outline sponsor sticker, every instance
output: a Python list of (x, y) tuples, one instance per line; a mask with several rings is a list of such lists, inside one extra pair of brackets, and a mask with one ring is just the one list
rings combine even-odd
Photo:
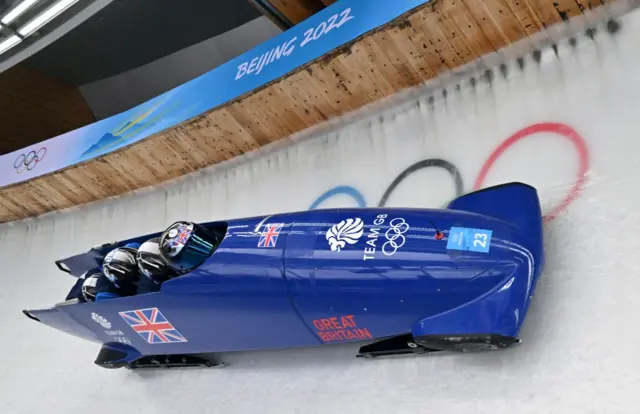
[(336, 317), (330, 317), (318, 319), (314, 319), (312, 322), (316, 330), (316, 333), (324, 343), (333, 342), (359, 341), (373, 339), (373, 337), (369, 330), (365, 327), (358, 326), (354, 315), (343, 315)]
[(132, 345), (131, 340), (125, 336), (124, 332), (120, 330), (105, 330), (105, 333), (113, 338), (114, 341), (128, 345)]
[(357, 243), (362, 236), (364, 231), (364, 224), (362, 218), (348, 218), (333, 226), (326, 232), (325, 237), (327, 240), (332, 251), (340, 251), (348, 244), (352, 245)]
[(492, 230), (458, 227), (452, 227), (450, 230), (447, 245), (447, 249), (488, 253), (490, 249)]
[(112, 329), (112, 324), (104, 317), (92, 311), (91, 315), (91, 319), (105, 329), (105, 334), (113, 338), (114, 341), (122, 343), (128, 345), (132, 344), (129, 338), (126, 337), (124, 333), (120, 330), (116, 329)]
[[(404, 218), (400, 217), (393, 218), (387, 222), (388, 214), (379, 214), (373, 222), (373, 225), (367, 235), (367, 239), (363, 254), (363, 260), (374, 259), (378, 249), (386, 256), (393, 256), (399, 249), (403, 247), (406, 241), (405, 233), (411, 228)], [(385, 225), (387, 228), (383, 233)]]
[(112, 326), (110, 322), (107, 319), (100, 315), (92, 311), (91, 316), (92, 320), (100, 325), (104, 328), (109, 330)]
[(332, 251), (340, 251), (345, 248), (347, 244), (354, 245), (363, 238), (365, 245), (363, 251), (363, 260), (374, 259), (377, 252), (381, 252), (386, 256), (393, 256), (406, 242), (406, 233), (411, 227), (403, 217), (397, 217), (387, 221), (388, 214), (377, 214), (365, 236), (364, 221), (360, 218), (348, 218), (333, 226), (326, 233), (326, 238)]

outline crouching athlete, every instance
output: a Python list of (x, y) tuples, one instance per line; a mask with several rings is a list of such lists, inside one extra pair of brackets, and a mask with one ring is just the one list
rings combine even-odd
[(65, 300), (77, 299), (83, 302), (90, 302), (155, 292), (160, 291), (160, 285), (165, 281), (178, 276), (178, 272), (174, 270), (165, 262), (160, 253), (159, 244), (160, 238), (152, 238), (141, 245), (134, 243), (113, 249), (106, 255), (101, 267), (87, 272), (80, 277)]
[[(68, 295), (67, 300), (76, 298), (84, 302), (98, 301), (106, 299), (150, 293), (159, 291), (162, 283), (189, 271), (196, 264), (201, 262), (212, 253), (214, 247), (220, 243), (220, 238), (194, 223), (182, 222), (176, 222), (163, 233), (164, 237), (156, 237), (148, 240), (141, 244), (133, 243), (113, 249), (105, 256), (101, 268), (90, 271), (81, 277)], [(173, 264), (168, 263), (161, 251), (173, 260)], [(195, 238), (190, 236), (196, 234)]]
[(82, 302), (91, 302), (111, 297), (111, 294), (116, 294), (116, 287), (106, 278), (102, 272), (101, 267), (89, 271), (80, 276), (64, 300), (71, 300), (76, 299)]
[(179, 276), (179, 273), (175, 270), (165, 261), (160, 252), (160, 238), (156, 237), (148, 240), (141, 245), (136, 254), (136, 258), (138, 269), (143, 276), (139, 285), (138, 294), (158, 291), (162, 283), (168, 280)]
[(80, 276), (65, 299), (68, 300), (77, 299), (82, 302), (89, 302), (134, 295), (137, 293), (138, 280), (140, 279), (137, 269), (135, 255), (139, 244), (132, 243), (125, 246), (114, 249), (108, 253), (100, 267), (91, 270)]
[[(178, 229), (182, 229), (195, 226), (195, 223), (178, 222), (166, 230), (162, 236), (166, 235), (163, 246), (163, 237), (155, 237), (148, 240), (137, 247), (135, 254), (136, 275), (132, 276), (134, 272), (132, 256), (126, 256), (126, 268), (121, 268), (121, 274), (126, 275), (125, 282), (118, 279), (119, 274), (107, 267), (107, 276), (112, 275), (110, 279), (116, 285), (132, 281), (136, 286), (136, 294), (142, 294), (160, 291), (161, 284), (186, 272), (178, 267), (182, 265), (192, 265), (192, 262), (198, 262), (210, 254), (209, 252), (212, 248), (212, 244), (202, 246), (199, 241), (194, 240), (190, 237), (192, 230), (188, 234), (185, 239), (181, 239), (181, 235)], [(206, 232), (208, 237), (219, 244), (219, 240), (205, 229), (199, 232)], [(166, 260), (167, 256), (176, 259), (173, 265)], [(185, 251), (187, 256), (186, 260), (181, 260)]]
[(160, 253), (159, 238), (153, 238), (134, 248), (130, 247), (116, 248), (106, 256), (103, 266), (104, 273), (110, 282), (118, 288), (124, 290), (123, 294), (116, 292), (109, 292), (114, 297), (145, 294), (159, 291), (161, 283), (179, 275), (165, 262)]

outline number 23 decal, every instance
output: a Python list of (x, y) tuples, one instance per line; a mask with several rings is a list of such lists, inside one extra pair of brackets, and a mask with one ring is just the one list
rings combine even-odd
[(487, 240), (487, 234), (485, 233), (476, 233), (474, 237), (473, 245), (475, 247), (479, 246), (483, 248), (486, 248)]

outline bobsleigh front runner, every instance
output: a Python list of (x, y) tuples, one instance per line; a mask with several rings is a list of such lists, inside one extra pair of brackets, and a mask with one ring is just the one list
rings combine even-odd
[[(536, 189), (523, 183), (509, 183), (466, 194), (452, 201), (446, 209), (384, 208), (346, 208), (304, 211), (200, 224), (223, 237), (206, 261), (190, 272), (161, 284), (160, 291), (90, 303), (64, 302), (48, 309), (23, 311), (27, 316), (64, 332), (103, 344), (96, 363), (105, 367), (153, 366), (163, 355), (167, 366), (192, 364), (197, 354), (310, 346), (342, 342), (375, 341), (360, 348), (359, 357), (451, 350), (499, 349), (516, 343), (544, 262), (541, 209)], [(76, 276), (99, 265), (106, 252), (131, 241), (145, 241), (159, 233), (94, 248), (88, 252), (57, 262), (60, 268)]]

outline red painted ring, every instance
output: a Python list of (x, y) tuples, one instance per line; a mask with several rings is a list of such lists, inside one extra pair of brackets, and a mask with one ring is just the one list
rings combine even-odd
[(486, 177), (493, 164), (512, 146), (519, 141), (536, 133), (547, 132), (555, 133), (571, 141), (575, 147), (579, 157), (579, 167), (576, 181), (567, 195), (560, 204), (554, 207), (551, 212), (544, 217), (544, 221), (548, 222), (552, 220), (565, 210), (581, 193), (585, 185), (589, 168), (589, 154), (588, 147), (583, 137), (572, 128), (562, 123), (557, 123), (548, 122), (533, 124), (518, 131), (504, 141), (496, 148), (485, 162), (475, 181), (473, 189), (477, 190), (481, 188)]

